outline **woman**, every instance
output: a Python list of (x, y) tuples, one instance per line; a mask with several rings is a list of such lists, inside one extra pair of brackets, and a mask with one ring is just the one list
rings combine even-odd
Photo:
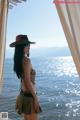
[(38, 99), (36, 94), (35, 85), (35, 75), (36, 73), (32, 66), (31, 61), (29, 57), (30, 44), (34, 44), (36, 42), (30, 42), (28, 39), (27, 35), (20, 35), (16, 36), (16, 41), (10, 44), (10, 47), (15, 47), (14, 60), (14, 71), (19, 79), (21, 79), (21, 87), (20, 92), (16, 99), (15, 110), (18, 114), (20, 114), (24, 116), (24, 120), (37, 120), (38, 118), (37, 113), (41, 112), (41, 109), (39, 105)]

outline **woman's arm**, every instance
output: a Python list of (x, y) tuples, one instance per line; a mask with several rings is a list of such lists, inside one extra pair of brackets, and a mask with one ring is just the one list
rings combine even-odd
[(27, 90), (31, 92), (34, 98), (36, 97), (36, 94), (33, 87), (31, 83), (31, 79), (30, 81), (31, 77), (30, 75), (32, 74), (30, 74), (31, 70), (31, 66), (30, 59), (29, 58), (25, 58), (23, 62), (23, 66), (24, 74), (24, 83)]

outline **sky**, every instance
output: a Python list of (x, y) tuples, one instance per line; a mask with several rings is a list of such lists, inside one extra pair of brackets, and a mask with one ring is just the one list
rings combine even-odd
[(7, 30), (6, 50), (8, 53), (8, 51), (12, 51), (12, 47), (11, 49), (9, 46), (10, 43), (15, 41), (15, 39), (16, 35), (21, 34), (27, 34), (30, 41), (35, 41), (36, 43), (36, 45), (32, 45), (32, 48), (52, 47), (59, 47), (68, 46), (67, 43), (62, 27), (60, 21), (55, 5), (53, 4), (53, 0), (27, 0), (27, 2), (20, 3), (16, 6), (13, 7), (13, 9), (9, 9), (8, 13)]

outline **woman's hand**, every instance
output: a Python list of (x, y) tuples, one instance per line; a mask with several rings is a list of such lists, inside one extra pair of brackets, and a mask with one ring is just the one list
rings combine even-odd
[(39, 104), (37, 96), (34, 98), (34, 104), (35, 112), (39, 112)]

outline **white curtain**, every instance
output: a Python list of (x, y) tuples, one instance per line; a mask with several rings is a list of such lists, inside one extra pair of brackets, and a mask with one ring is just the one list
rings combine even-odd
[(4, 65), (5, 54), (6, 42), (6, 27), (7, 23), (6, 25), (7, 21), (7, 17), (8, 9), (8, 0), (0, 0), (0, 93), (1, 93), (3, 81), (3, 73), (4, 69), (3, 71)]
[[(59, 16), (60, 18), (61, 23), (66, 37), (66, 39), (68, 43), (73, 59), (76, 66), (77, 71), (80, 77), (80, 4), (76, 3), (79, 2), (80, 2), (80, 1), (76, 0), (77, 1), (75, 4), (75, 0), (71, 0), (72, 4), (69, 4), (70, 3), (68, 2), (68, 4), (59, 4), (58, 5), (58, 1), (56, 5), (56, 1), (57, 1), (59, 0), (55, 0), (54, 2)], [(70, 0), (63, 0), (67, 2), (67, 1), (70, 1)]]

